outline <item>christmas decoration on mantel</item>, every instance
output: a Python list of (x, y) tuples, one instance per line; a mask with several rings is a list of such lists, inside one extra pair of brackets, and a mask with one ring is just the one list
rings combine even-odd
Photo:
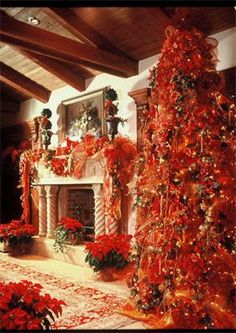
[(51, 132), (52, 125), (51, 121), (48, 119), (51, 118), (52, 114), (51, 110), (47, 108), (46, 108), (42, 110), (41, 115), (42, 116), (38, 117), (39, 133), (38, 132), (39, 139), (38, 137), (40, 148), (44, 147), (44, 149), (47, 149), (51, 142), (52, 130)]
[[(104, 163), (104, 177), (103, 190), (105, 199), (105, 216), (106, 232), (116, 234), (120, 228), (121, 218), (121, 208), (122, 200), (129, 201), (129, 190), (128, 185), (132, 178), (134, 170), (134, 161), (136, 157), (136, 145), (127, 137), (118, 135), (117, 128), (112, 127), (110, 140), (107, 136), (98, 137), (86, 133), (80, 141), (73, 141), (67, 138), (62, 146), (56, 148), (56, 150), (44, 149), (27, 150), (21, 156), (21, 165), (20, 169), (21, 179), (21, 186), (23, 190), (22, 200), (23, 212), (22, 220), (29, 221), (29, 197), (30, 183), (39, 176), (38, 172), (40, 168), (51, 172), (51, 177), (66, 177), (68, 176), (78, 178), (83, 176), (87, 158), (97, 159), (100, 163)], [(119, 122), (125, 122), (122, 118), (115, 116), (118, 110), (113, 101), (117, 99), (117, 94), (114, 89), (110, 88), (105, 91), (104, 102), (104, 108), (108, 117), (114, 117), (119, 119)]]
[(106, 116), (107, 129), (108, 135), (111, 141), (114, 139), (115, 135), (119, 134), (118, 133), (118, 126), (121, 122), (122, 126), (126, 120), (120, 117), (117, 117), (118, 107), (118, 106), (113, 102), (117, 100), (118, 96), (115, 90), (111, 88), (107, 88), (104, 92), (104, 109)]
[[(188, 24), (166, 27), (166, 36), (160, 60), (151, 72), (150, 81), (152, 88), (152, 99), (149, 110), (146, 110), (147, 124), (145, 132), (144, 149), (142, 153), (143, 159), (139, 161), (139, 174), (136, 186), (138, 215), (135, 237), (137, 256), (135, 272), (129, 282), (131, 296), (122, 313), (145, 322), (156, 328), (180, 328), (193, 329), (236, 328), (235, 307), (236, 286), (235, 281), (235, 211), (233, 197), (233, 185), (235, 173), (235, 104), (220, 92), (224, 85), (224, 80), (215, 69), (215, 54), (216, 40), (209, 39), (201, 32), (192, 27)], [(183, 23), (187, 17), (181, 17)]]

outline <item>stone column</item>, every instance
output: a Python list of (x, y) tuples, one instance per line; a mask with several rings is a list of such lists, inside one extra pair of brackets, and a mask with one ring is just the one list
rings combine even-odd
[(47, 229), (47, 223), (46, 218), (47, 220), (46, 207), (46, 195), (44, 186), (38, 186), (39, 200), (39, 237), (46, 237)]
[(92, 186), (93, 192), (94, 190), (95, 208), (95, 237), (99, 236), (100, 235), (105, 234), (105, 223), (104, 208), (104, 204), (102, 188), (102, 184), (95, 184)]
[(47, 198), (47, 233), (46, 237), (49, 238), (54, 238), (54, 232), (57, 224), (58, 216), (58, 207), (57, 196), (58, 186), (52, 185), (47, 185), (45, 187)]

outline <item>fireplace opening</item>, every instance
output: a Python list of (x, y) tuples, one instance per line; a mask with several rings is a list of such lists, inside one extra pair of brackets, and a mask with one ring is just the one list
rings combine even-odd
[(84, 228), (84, 241), (89, 241), (94, 240), (95, 232), (95, 210), (94, 193), (92, 189), (86, 189), (74, 188), (67, 190), (67, 216), (72, 218), (76, 218), (78, 220), (83, 224)]

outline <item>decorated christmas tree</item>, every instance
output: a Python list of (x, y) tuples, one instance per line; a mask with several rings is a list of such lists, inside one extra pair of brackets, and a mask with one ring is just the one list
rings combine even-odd
[(235, 279), (235, 211), (233, 197), (233, 185), (235, 173), (235, 136), (234, 122), (235, 116), (235, 106), (231, 100), (223, 95), (224, 80), (215, 68), (216, 61), (214, 53), (217, 42), (195, 28), (185, 25), (167, 26), (165, 39), (159, 62), (152, 70), (150, 80), (152, 91), (150, 107), (146, 112), (146, 123), (144, 145), (139, 162), (139, 174), (137, 184), (137, 196), (138, 218), (135, 235), (137, 249), (136, 270), (129, 282), (132, 297), (126, 305), (125, 313), (134, 317), (145, 321), (157, 328), (236, 328), (235, 307), (236, 290)]

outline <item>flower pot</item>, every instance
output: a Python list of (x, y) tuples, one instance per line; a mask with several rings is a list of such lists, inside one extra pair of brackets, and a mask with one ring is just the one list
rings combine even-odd
[(110, 282), (115, 280), (115, 279), (113, 275), (113, 269), (111, 268), (103, 268), (100, 272), (100, 279), (105, 282)]
[(116, 269), (117, 268), (109, 267), (103, 268), (100, 272), (100, 279), (105, 282), (121, 280), (128, 280), (128, 279), (132, 274), (134, 269), (134, 265), (131, 263), (120, 270)]
[(127, 281), (131, 275), (132, 275), (135, 268), (133, 263), (128, 263), (123, 269), (119, 270), (114, 270), (113, 274), (113, 278), (116, 280), (125, 280)]
[(19, 256), (27, 254), (30, 254), (32, 251), (33, 244), (33, 240), (29, 240), (31, 241), (24, 242), (20, 242), (16, 244), (8, 244), (7, 247), (7, 251), (10, 256)]
[(81, 237), (77, 237), (73, 234), (69, 234), (71, 235), (68, 235), (68, 239), (66, 243), (70, 245), (77, 245), (81, 243)]

